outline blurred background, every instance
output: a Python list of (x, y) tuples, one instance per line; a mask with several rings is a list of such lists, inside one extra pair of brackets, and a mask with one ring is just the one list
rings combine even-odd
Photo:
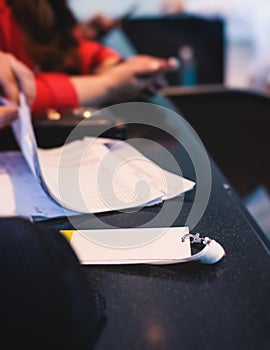
[(270, 68), (270, 42), (268, 33), (270, 32), (270, 2), (266, 0), (184, 0), (180, 1), (176, 0), (149, 0), (145, 1), (141, 0), (99, 0), (98, 2), (82, 0), (69, 0), (72, 8), (78, 19), (84, 20), (99, 12), (103, 13), (110, 17), (118, 18), (124, 15), (132, 9), (134, 10), (133, 17), (149, 16), (154, 15), (165, 15), (176, 13), (194, 14), (207, 18), (221, 18), (225, 23), (225, 61), (224, 66), (225, 82), (228, 86), (241, 87), (255, 86), (260, 88), (266, 84), (270, 78), (268, 71)]

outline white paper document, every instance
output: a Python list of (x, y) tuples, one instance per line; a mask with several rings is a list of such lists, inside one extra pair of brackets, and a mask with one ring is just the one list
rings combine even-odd
[(78, 213), (64, 210), (61, 205), (58, 204), (49, 197), (35, 177), (27, 164), (25, 159), (21, 152), (10, 151), (12, 152), (0, 152), (0, 191), (1, 195), (0, 204), (0, 215), (3, 216), (18, 215), (28, 217), (44, 219), (49, 218), (62, 217), (68, 214), (71, 215), (78, 215)]
[(181, 195), (193, 188), (195, 183), (182, 177), (169, 172), (163, 169), (146, 157), (135, 148), (126, 142), (111, 139), (86, 137), (81, 140), (74, 141), (61, 147), (46, 150), (38, 148), (32, 126), (30, 114), (23, 95), (20, 95), (20, 105), (19, 118), (13, 125), (13, 131), (23, 154), (24, 160), (17, 154), (11, 154), (3, 153), (0, 158), (0, 191), (6, 195), (8, 206), (2, 201), (0, 208), (0, 214), (10, 211), (14, 214), (49, 217), (71, 215), (77, 215), (81, 213), (97, 213), (116, 210), (122, 210), (147, 206)]
[[(61, 231), (69, 240), (81, 263), (82, 264), (141, 264), (145, 263), (150, 264), (170, 264), (180, 262), (191, 258), (191, 248), (189, 239), (181, 240), (181, 238), (189, 233), (188, 227), (170, 227), (168, 228), (141, 228), (97, 230), (84, 230), (74, 231), (71, 236), (69, 231)], [(121, 242), (121, 246), (117, 246), (116, 242)]]
[(126, 142), (106, 139), (97, 139), (88, 137), (65, 145), (65, 149), (61, 148), (50, 150), (38, 150), (39, 162), (43, 179), (53, 198), (67, 208), (77, 211), (86, 213), (90, 212), (95, 213), (150, 205), (180, 195), (193, 188), (194, 183), (181, 177), (168, 172), (162, 169)]

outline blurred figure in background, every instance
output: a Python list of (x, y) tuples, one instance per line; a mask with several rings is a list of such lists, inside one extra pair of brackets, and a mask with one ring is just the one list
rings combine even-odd
[(160, 10), (161, 14), (165, 15), (176, 14), (180, 14), (184, 12), (185, 11), (185, 7), (182, 1), (178, 0), (161, 0), (160, 5)]
[(35, 74), (36, 96), (31, 106), (33, 112), (37, 113), (50, 108), (73, 108), (79, 106), (89, 105), (100, 106), (128, 100), (142, 99), (155, 94), (162, 87), (166, 85), (164, 74), (167, 70), (175, 69), (176, 65), (174, 60), (167, 60), (146, 56), (139, 56), (133, 57), (123, 62), (119, 54), (95, 41), (86, 40), (78, 27), (77, 22), (75, 18), (67, 5), (66, 0), (25, 0), (21, 1), (9, 0), (0, 0), (0, 50), (11, 53), (27, 65)]

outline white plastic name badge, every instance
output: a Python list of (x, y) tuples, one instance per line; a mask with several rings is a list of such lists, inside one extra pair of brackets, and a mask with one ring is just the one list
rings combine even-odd
[[(116, 229), (59, 231), (68, 239), (82, 264), (86, 264), (103, 265), (108, 264), (112, 265), (127, 264), (173, 264), (192, 261), (197, 261), (202, 263), (211, 264), (218, 262), (225, 254), (223, 247), (214, 240), (207, 238), (200, 238), (198, 234), (194, 235), (190, 234), (188, 227), (165, 227), (161, 228), (140, 228)], [(192, 243), (200, 244), (205, 247), (196, 254), (192, 255), (191, 248)]]

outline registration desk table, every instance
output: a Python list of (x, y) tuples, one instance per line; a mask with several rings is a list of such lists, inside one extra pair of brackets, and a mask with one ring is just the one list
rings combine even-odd
[[(235, 192), (212, 160), (212, 189), (209, 203), (206, 211), (195, 231), (215, 239), (222, 244), (228, 255), (218, 264), (209, 266), (192, 263), (162, 266), (145, 265), (127, 266), (83, 266), (93, 287), (102, 294), (106, 302), (107, 322), (96, 344), (96, 350), (113, 349), (207, 349), (270, 349), (270, 305), (269, 301), (270, 289), (270, 268), (269, 243), (244, 208)], [(77, 227), (88, 228), (100, 228), (101, 219), (117, 227), (136, 227), (148, 221), (160, 211), (160, 205), (146, 208), (133, 214), (115, 213), (108, 213), (95, 216), (84, 216), (78, 219)], [(185, 198), (183, 209), (173, 226), (183, 226), (187, 215), (192, 205), (194, 193), (190, 192)], [(55, 219), (47, 223), (52, 230), (66, 229), (71, 228), (69, 221), (65, 219)], [(185, 176), (193, 176), (189, 163), (179, 152), (179, 157)], [(179, 198), (171, 200), (175, 206), (179, 205)]]

